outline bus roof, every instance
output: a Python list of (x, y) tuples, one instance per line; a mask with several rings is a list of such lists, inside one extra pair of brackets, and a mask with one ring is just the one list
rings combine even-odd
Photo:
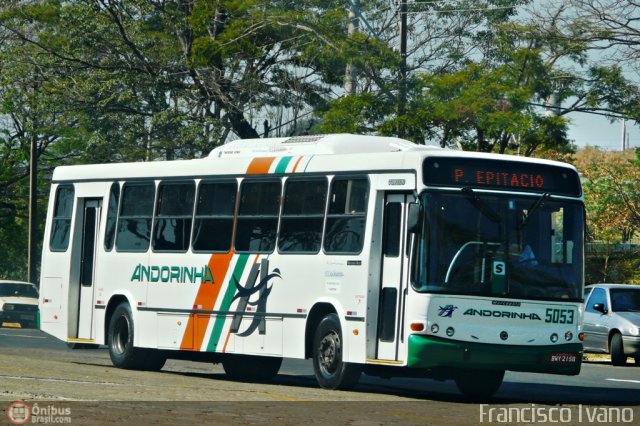
[[(344, 134), (236, 140), (216, 148), (204, 159), (98, 164), (56, 167), (53, 176), (53, 182), (110, 180), (144, 178), (166, 178), (192, 176), (245, 175), (257, 159), (271, 159), (271, 173), (286, 173), (291, 172), (295, 163), (298, 172), (328, 173), (333, 172), (365, 172), (389, 170), (418, 170), (424, 157), (441, 157), (478, 158), (552, 165), (574, 169), (572, 165), (554, 161), (507, 155), (458, 151), (432, 146), (419, 145), (400, 138)], [(284, 164), (289, 166), (282, 168), (277, 167)]]

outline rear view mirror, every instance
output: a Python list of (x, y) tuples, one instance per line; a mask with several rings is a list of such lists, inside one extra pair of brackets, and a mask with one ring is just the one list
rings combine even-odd
[(608, 311), (605, 306), (606, 305), (599, 303), (597, 303), (593, 305), (593, 309), (596, 311), (603, 313), (601, 314), (606, 314)]
[(414, 202), (408, 205), (407, 224), (407, 229), (409, 233), (418, 233), (422, 230), (423, 211), (422, 204)]

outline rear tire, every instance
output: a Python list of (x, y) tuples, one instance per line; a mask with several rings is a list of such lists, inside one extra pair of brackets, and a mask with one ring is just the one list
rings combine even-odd
[(622, 338), (621, 333), (616, 333), (612, 335), (610, 343), (610, 349), (611, 361), (612, 365), (617, 366), (624, 366), (627, 361), (627, 357), (624, 353)]
[(246, 381), (268, 381), (277, 375), (282, 363), (282, 358), (278, 357), (254, 356), (229, 354), (224, 356), (222, 362), (223, 368), (227, 376), (235, 380)]
[(491, 397), (497, 392), (503, 381), (505, 370), (464, 370), (459, 373), (455, 379), (456, 384), (461, 393), (468, 398), (477, 399), (486, 399)]
[(322, 388), (329, 389), (349, 389), (354, 387), (357, 383), (360, 377), (362, 369), (361, 365), (343, 362), (343, 341), (339, 317), (335, 314), (328, 314), (322, 320), (318, 326), (314, 337), (313, 346), (313, 362), (314, 372), (318, 383)]
[(115, 309), (109, 321), (108, 338), (108, 346), (110, 357), (114, 366), (124, 369), (140, 369), (144, 361), (144, 353), (139, 349), (134, 347), (134, 326), (131, 309), (127, 302), (121, 302)]

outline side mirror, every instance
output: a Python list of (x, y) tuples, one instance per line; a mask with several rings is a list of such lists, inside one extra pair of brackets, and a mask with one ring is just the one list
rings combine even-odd
[(593, 305), (593, 309), (603, 314), (607, 314), (608, 312), (604, 304), (598, 303), (597, 303)]
[(423, 214), (423, 209), (421, 204), (416, 202), (408, 204), (407, 225), (407, 229), (409, 233), (415, 234), (420, 232), (422, 228)]

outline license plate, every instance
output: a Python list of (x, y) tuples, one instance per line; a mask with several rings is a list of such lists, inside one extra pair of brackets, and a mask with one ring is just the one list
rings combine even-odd
[(553, 363), (574, 363), (578, 360), (578, 355), (575, 353), (551, 353), (550, 358), (550, 362)]
[(4, 322), (2, 324), (3, 327), (20, 328), (21, 328), (21, 324), (20, 323), (16, 323)]

